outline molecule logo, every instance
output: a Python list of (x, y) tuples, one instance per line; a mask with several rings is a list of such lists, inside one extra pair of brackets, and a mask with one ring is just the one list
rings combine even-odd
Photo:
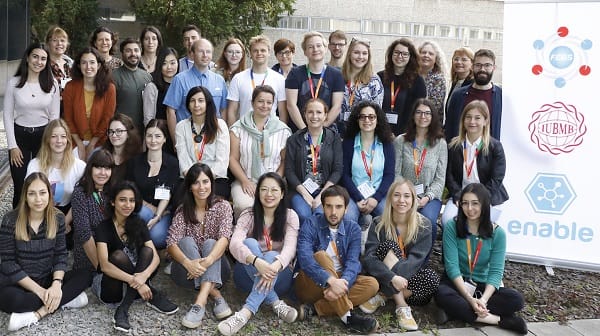
[(560, 174), (542, 173), (538, 173), (533, 180), (525, 190), (526, 195), (535, 212), (540, 213), (553, 214), (562, 215), (574, 200), (576, 195), (565, 175)]
[(560, 27), (555, 34), (553, 34), (544, 40), (535, 40), (532, 45), (536, 52), (536, 63), (532, 67), (532, 73), (537, 76), (543, 75), (554, 80), (554, 84), (557, 88), (561, 88), (565, 86), (567, 81), (579, 75), (584, 76), (588, 76), (591, 72), (591, 68), (588, 61), (588, 53), (592, 46), (592, 41), (588, 39), (583, 39), (573, 36), (569, 36), (569, 31), (567, 27)]
[(584, 122), (584, 116), (572, 105), (568, 105), (562, 102), (556, 102), (552, 104), (545, 104), (537, 111), (532, 114), (532, 119), (528, 126), (530, 133), (530, 140), (543, 152), (548, 152), (554, 155), (558, 155), (562, 153), (570, 153), (583, 142), (583, 135), (587, 133), (587, 128)]

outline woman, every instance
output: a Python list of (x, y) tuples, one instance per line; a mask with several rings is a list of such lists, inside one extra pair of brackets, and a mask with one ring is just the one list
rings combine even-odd
[(18, 203), (29, 162), (36, 156), (40, 148), (42, 135), (49, 121), (59, 118), (60, 110), (60, 99), (59, 86), (53, 77), (50, 65), (48, 61), (49, 53), (44, 45), (39, 43), (32, 43), (25, 51), (14, 77), (10, 78), (6, 84), (6, 90), (4, 96), (3, 121), (5, 129), (10, 160), (10, 170), (14, 188), (12, 205), (15, 209)]
[(293, 68), (297, 66), (293, 61), (293, 59), (295, 52), (295, 47), (294, 43), (290, 40), (285, 38), (281, 38), (276, 41), (273, 49), (278, 63), (272, 66), (272, 70), (276, 71), (283, 75), (285, 79), (289, 73)]
[(417, 195), (417, 202), (418, 212), (427, 218), (431, 224), (432, 243), (436, 241), (437, 227), (437, 221), (442, 205), (441, 199), (444, 188), (448, 155), (448, 151), (438, 114), (434, 113), (435, 107), (430, 99), (420, 98), (416, 102), (412, 112), (412, 116), (408, 124), (407, 132), (397, 137), (394, 143), (396, 161), (395, 174), (411, 181), (415, 187)]
[(103, 145), (106, 140), (106, 131), (109, 121), (114, 114), (116, 105), (116, 88), (112, 82), (109, 69), (105, 65), (104, 61), (96, 49), (87, 46), (77, 55), (73, 72), (73, 80), (68, 83), (63, 93), (64, 103), (64, 118), (72, 131), (73, 141), (76, 147), (79, 158), (85, 161), (97, 147)]
[(172, 194), (176, 191), (179, 179), (177, 158), (169, 154), (163, 150), (168, 132), (166, 121), (153, 118), (147, 125), (145, 131), (145, 142), (146, 152), (138, 155), (130, 160), (128, 164), (126, 179), (135, 183), (141, 193), (143, 201), (143, 206), (138, 214), (148, 227), (153, 244), (158, 249), (165, 249), (168, 230), (172, 218), (169, 206)]
[(386, 58), (384, 70), (379, 72), (378, 75), (381, 79), (384, 87), (384, 96), (382, 106), (393, 132), (396, 136), (405, 132), (407, 123), (410, 117), (410, 109), (414, 106), (414, 102), (419, 98), (426, 98), (427, 92), (424, 79), (419, 74), (419, 64), (417, 52), (411, 40), (407, 38), (400, 38), (391, 43), (386, 52)]
[[(95, 233), (97, 227), (104, 220), (105, 212), (105, 208), (108, 202), (108, 194), (111, 181), (112, 168), (114, 167), (114, 161), (111, 154), (105, 149), (99, 149), (92, 154), (89, 159), (83, 174), (73, 192), (71, 204), (73, 217), (74, 242), (73, 257), (74, 257), (73, 268), (95, 272), (98, 268), (98, 262)], [(91, 285), (91, 276), (88, 285)]]
[(143, 69), (144, 69), (149, 73), (153, 73), (156, 68), (156, 64), (162, 64), (157, 62), (157, 53), (161, 48), (163, 43), (161, 34), (158, 28), (152, 26), (148, 26), (143, 28), (140, 34), (140, 39), (142, 50), (140, 61), (138, 66)]
[[(342, 183), (350, 193), (350, 200), (345, 217), (358, 222), (361, 215), (369, 215), (373, 217), (382, 215), (385, 204), (385, 195), (394, 180), (395, 154), (393, 144), (393, 135), (386, 120), (385, 115), (381, 107), (374, 102), (363, 101), (354, 108), (348, 120), (346, 133), (343, 143), (343, 166)], [(368, 224), (361, 221), (361, 226)]]
[(218, 289), (228, 277), (230, 272), (229, 264), (224, 256), (232, 231), (233, 220), (231, 207), (229, 202), (216, 197), (213, 189), (214, 177), (210, 168), (202, 163), (197, 163), (190, 167), (185, 177), (181, 190), (183, 191), (182, 204), (175, 212), (167, 240), (168, 252), (173, 262), (171, 273), (171, 277), (178, 286), (198, 290), (198, 293), (190, 309), (182, 319), (183, 326), (193, 329), (201, 325), (205, 312), (209, 294), (214, 300), (213, 313), (219, 320), (231, 315), (232, 311)]
[(365, 39), (352, 38), (351, 42), (348, 48), (347, 55), (342, 66), (342, 73), (346, 84), (344, 94), (340, 116), (336, 124), (340, 135), (345, 133), (346, 123), (353, 107), (363, 100), (367, 100), (372, 101), (381, 106), (383, 101), (384, 93), (383, 85), (380, 78), (373, 71), (370, 41)]
[(113, 156), (115, 164), (112, 173), (112, 180), (116, 182), (120, 181), (124, 179), (127, 171), (127, 164), (130, 158), (131, 158), (142, 152), (142, 143), (138, 131), (135, 127), (131, 118), (123, 113), (117, 113), (111, 118), (107, 132), (108, 141), (106, 141), (103, 147), (109, 151)]
[(75, 157), (72, 144), (72, 136), (69, 128), (65, 122), (61, 119), (55, 119), (48, 124), (42, 136), (42, 144), (37, 156), (29, 164), (27, 170), (27, 175), (37, 172), (42, 172), (47, 176), (52, 186), (54, 205), (65, 214), (65, 226), (67, 235), (67, 244), (70, 250), (73, 243), (73, 239), (71, 229), (72, 218), (71, 207), (71, 199), (74, 188), (76, 184), (81, 178), (86, 166), (85, 162)]
[(446, 110), (453, 92), (460, 87), (467, 86), (473, 83), (474, 77), (473, 69), (474, 53), (470, 48), (465, 46), (466, 47), (461, 47), (455, 50), (452, 57), (452, 62), (450, 74), (451, 78), (451, 84), (446, 103)]
[(391, 185), (387, 194), (384, 212), (382, 216), (376, 218), (369, 232), (362, 264), (366, 271), (378, 280), (381, 292), (359, 307), (366, 313), (372, 313), (380, 306), (384, 305), (387, 298), (392, 297), (396, 306), (396, 314), (400, 328), (407, 330), (417, 330), (418, 326), (412, 315), (410, 305), (426, 305), (434, 295), (439, 285), (439, 276), (431, 269), (423, 266), (431, 249), (431, 225), (428, 219), (417, 212), (418, 200), (414, 186), (409, 180), (400, 178)]
[(492, 221), (497, 221), (501, 212), (501, 206), (509, 197), (503, 184), (506, 168), (506, 158), (501, 142), (490, 136), (490, 114), (486, 102), (482, 100), (475, 100), (466, 105), (461, 116), (461, 122), (459, 128), (459, 136), (453, 138), (448, 147), (448, 162), (446, 176), (446, 186), (450, 198), (446, 204), (442, 217), (442, 226), (446, 224), (458, 213), (459, 197), (462, 189), (469, 184), (476, 182), (481, 183), (487, 188), (491, 198), (491, 207), (490, 212)]
[(254, 202), (253, 208), (244, 210), (237, 222), (229, 247), (232, 254), (238, 262), (234, 268), (234, 281), (237, 288), (249, 294), (242, 309), (226, 320), (219, 323), (218, 328), (222, 335), (232, 335), (238, 332), (258, 310), (262, 303), (269, 304), (278, 317), (289, 323), (295, 322), (298, 314), (295, 308), (289, 306), (279, 297), (287, 294), (292, 284), (293, 269), (291, 264), (295, 256), (299, 224), (298, 218), (295, 212), (285, 206), (286, 187), (283, 178), (276, 173), (270, 172), (260, 176), (255, 193), (259, 195)]
[(502, 287), (506, 248), (506, 235), (504, 229), (490, 220), (490, 193), (482, 183), (471, 183), (464, 188), (459, 197), (460, 209), (457, 217), (449, 222), (443, 233), (443, 244), (445, 273), (435, 298), (437, 305), (451, 318), (470, 323), (476, 322), (497, 325), (501, 328), (511, 330), (523, 335), (528, 333), (526, 322), (515, 313), (524, 307), (523, 295), (514, 289)]
[(123, 65), (123, 61), (119, 58), (114, 56), (115, 51), (118, 39), (115, 34), (109, 28), (101, 26), (95, 29), (92, 33), (90, 39), (90, 46), (97, 49), (104, 60), (106, 67), (111, 71)]
[(222, 76), (225, 80), (228, 87), (232, 79), (236, 74), (245, 70), (246, 68), (246, 56), (244, 44), (238, 38), (230, 38), (224, 43), (223, 52), (217, 61), (214, 71)]
[(65, 239), (64, 215), (52, 206), (52, 190), (49, 182), (43, 173), (34, 173), (25, 178), (22, 194), (17, 208), (9, 212), (3, 217), (0, 229), (0, 294), (0, 310), (11, 314), (7, 330), (13, 331), (35, 324), (46, 315), (54, 313), (59, 307), (70, 308), (80, 308), (88, 304), (87, 296), (84, 291), (86, 287), (86, 272), (78, 271), (67, 271), (67, 253)]
[(304, 109), (304, 115), (308, 127), (298, 131), (287, 139), (285, 163), (285, 177), (290, 187), (291, 195), (291, 206), (298, 215), (302, 223), (315, 212), (323, 213), (321, 202), (321, 192), (330, 186), (338, 183), (341, 179), (343, 168), (343, 156), (341, 139), (332, 129), (324, 127), (325, 121), (327, 119), (328, 107), (325, 102), (317, 98), (308, 101)]
[(64, 89), (67, 82), (71, 79), (71, 75), (73, 64), (73, 59), (66, 54), (67, 50), (69, 47), (69, 37), (65, 30), (57, 26), (53, 26), (47, 31), (45, 42), (48, 47), (50, 63), (53, 76), (62, 89)]
[(420, 74), (424, 77), (427, 90), (427, 98), (431, 100), (435, 107), (435, 112), (439, 114), (441, 120), (443, 120), (444, 104), (446, 97), (446, 77), (447, 67), (444, 53), (437, 43), (433, 41), (425, 41), (419, 48)]
[(213, 186), (216, 195), (229, 199), (230, 195), (230, 183), (228, 179), (228, 171), (230, 151), (230, 137), (226, 122), (217, 117), (217, 110), (214, 100), (207, 87), (197, 86), (190, 89), (186, 97), (186, 105), (192, 117), (180, 121), (176, 127), (176, 147), (181, 175), (185, 176), (189, 168), (197, 162), (205, 163), (210, 167), (215, 178), (215, 182)]
[(230, 141), (231, 147), (229, 163), (229, 168), (236, 179), (232, 184), (231, 191), (235, 218), (238, 218), (242, 210), (253, 205), (257, 180), (265, 172), (276, 172), (282, 177), (284, 173), (285, 153), (286, 140), (291, 134), (289, 127), (275, 116), (271, 116), (271, 110), (276, 92), (268, 85), (255, 87), (252, 96), (252, 104), (253, 110), (245, 114), (230, 127)]
[(110, 194), (110, 200), (106, 205), (107, 218), (99, 224), (96, 230), (96, 241), (97, 255), (101, 271), (94, 279), (92, 289), (101, 301), (105, 303), (118, 304), (113, 319), (115, 329), (120, 331), (129, 332), (131, 328), (129, 321), (129, 309), (135, 298), (141, 297), (151, 307), (157, 311), (169, 315), (174, 314), (179, 308), (149, 284), (150, 280), (156, 273), (160, 260), (145, 224), (136, 214), (142, 206), (142, 199), (140, 193), (131, 181), (123, 181), (116, 184)]

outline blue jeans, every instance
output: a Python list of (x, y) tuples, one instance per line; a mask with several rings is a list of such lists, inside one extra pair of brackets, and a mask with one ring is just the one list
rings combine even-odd
[[(257, 313), (258, 309), (263, 302), (271, 304), (278, 300), (280, 295), (284, 296), (291, 289), (293, 272), (290, 267), (287, 267), (276, 275), (274, 287), (270, 291), (265, 293), (258, 291), (256, 287), (261, 278), (256, 268), (250, 264), (244, 264), (239, 262), (234, 265), (234, 273), (233, 277), (236, 288), (244, 292), (250, 293), (246, 300), (244, 307), (250, 310), (253, 314)], [(244, 240), (244, 244), (249, 248), (253, 255), (257, 256), (269, 263), (273, 262), (280, 253), (276, 251), (271, 251), (264, 253), (260, 250), (260, 244), (253, 238), (248, 238)]]
[[(355, 201), (351, 198), (350, 198), (346, 213), (344, 217), (346, 219), (352, 220), (359, 223), (359, 218), (361, 213)], [(370, 214), (374, 217), (381, 216), (383, 212), (385, 205), (385, 198), (383, 198), (373, 210)]]
[(321, 204), (318, 208), (313, 210), (311, 206), (304, 199), (301, 194), (295, 192), (290, 201), (292, 209), (298, 214), (299, 220), (301, 226), (305, 220), (310, 217), (314, 214), (319, 213), (323, 214), (323, 209)]
[[(206, 269), (205, 273), (199, 277), (191, 280), (187, 278), (187, 271), (184, 266), (174, 261), (172, 265), (172, 270), (171, 277), (175, 283), (179, 286), (190, 289), (199, 289), (203, 282), (212, 282), (219, 288), (222, 284), (222, 275), (223, 271), (222, 267), (226, 262), (224, 255)], [(195, 242), (193, 238), (188, 236), (183, 238), (178, 242), (178, 246), (185, 256), (189, 259), (193, 260), (208, 256), (210, 254), (217, 242), (213, 239), (209, 239), (205, 240), (202, 246), (198, 246)]]
[[(156, 249), (166, 249), (166, 240), (169, 228), (171, 223), (172, 217), (171, 212), (163, 214), (161, 218), (150, 230), (150, 236)], [(155, 216), (151, 209), (143, 205), (138, 215), (146, 224)]]
[(418, 209), (418, 212), (430, 220), (432, 227), (431, 226), (432, 232), (432, 246), (436, 239), (437, 231), (437, 219), (440, 213), (442, 204), (439, 199), (433, 199), (428, 202), (423, 208)]

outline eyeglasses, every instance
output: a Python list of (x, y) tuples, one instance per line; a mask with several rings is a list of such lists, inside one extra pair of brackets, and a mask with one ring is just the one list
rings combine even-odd
[(361, 121), (364, 121), (368, 119), (369, 121), (373, 121), (376, 120), (377, 116), (374, 114), (370, 114), (372, 115), (359, 115), (358, 119)]
[(478, 201), (461, 201), (460, 203), (461, 207), (468, 208), (470, 207), (475, 208), (479, 208), (481, 205), (482, 204)]
[(274, 187), (270, 188), (266, 187), (261, 187), (258, 191), (262, 194), (267, 194), (269, 193), (273, 195), (279, 195), (282, 191), (281, 189)]
[(344, 48), (342, 47), (346, 46), (346, 43), (330, 43), (329, 45), (335, 48)]
[(479, 69), (484, 68), (486, 70), (491, 70), (493, 68), (494, 64), (490, 63), (480, 64), (482, 63), (477, 63), (473, 64), (473, 66), (474, 69)]
[(289, 57), (292, 53), (292, 51), (290, 50), (283, 50), (285, 51), (281, 51), (277, 52), (277, 56), (284, 56)]
[(393, 51), (392, 55), (394, 56), (392, 57), (399, 57), (406, 58), (410, 57), (410, 52)]
[(107, 132), (107, 136), (120, 136), (124, 133), (127, 133), (128, 130), (124, 129), (119, 129), (111, 130), (113, 129), (108, 129)]
[(420, 116), (426, 118), (428, 118), (432, 116), (432, 112), (430, 111), (423, 111), (417, 110), (416, 112), (415, 110), (415, 115)]
[(358, 37), (354, 37), (351, 39), (351, 43), (357, 42), (358, 43), (363, 43), (367, 45), (369, 48), (371, 43), (370, 40)]
[(225, 54), (228, 54), (230, 56), (235, 56), (233, 55), (238, 56), (242, 54), (242, 52), (240, 51), (236, 51), (238, 50), (234, 51), (229, 50), (225, 52), (227, 53)]

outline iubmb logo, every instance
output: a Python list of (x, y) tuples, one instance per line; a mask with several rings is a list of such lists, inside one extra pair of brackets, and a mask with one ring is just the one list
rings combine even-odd
[(556, 102), (552, 104), (545, 104), (537, 111), (532, 114), (532, 120), (529, 124), (530, 138), (533, 143), (537, 145), (540, 150), (544, 152), (548, 152), (554, 155), (558, 155), (562, 153), (569, 153), (582, 143), (583, 139), (583, 135), (587, 132), (587, 128), (584, 122), (584, 116), (572, 105), (567, 105), (562, 102)]

